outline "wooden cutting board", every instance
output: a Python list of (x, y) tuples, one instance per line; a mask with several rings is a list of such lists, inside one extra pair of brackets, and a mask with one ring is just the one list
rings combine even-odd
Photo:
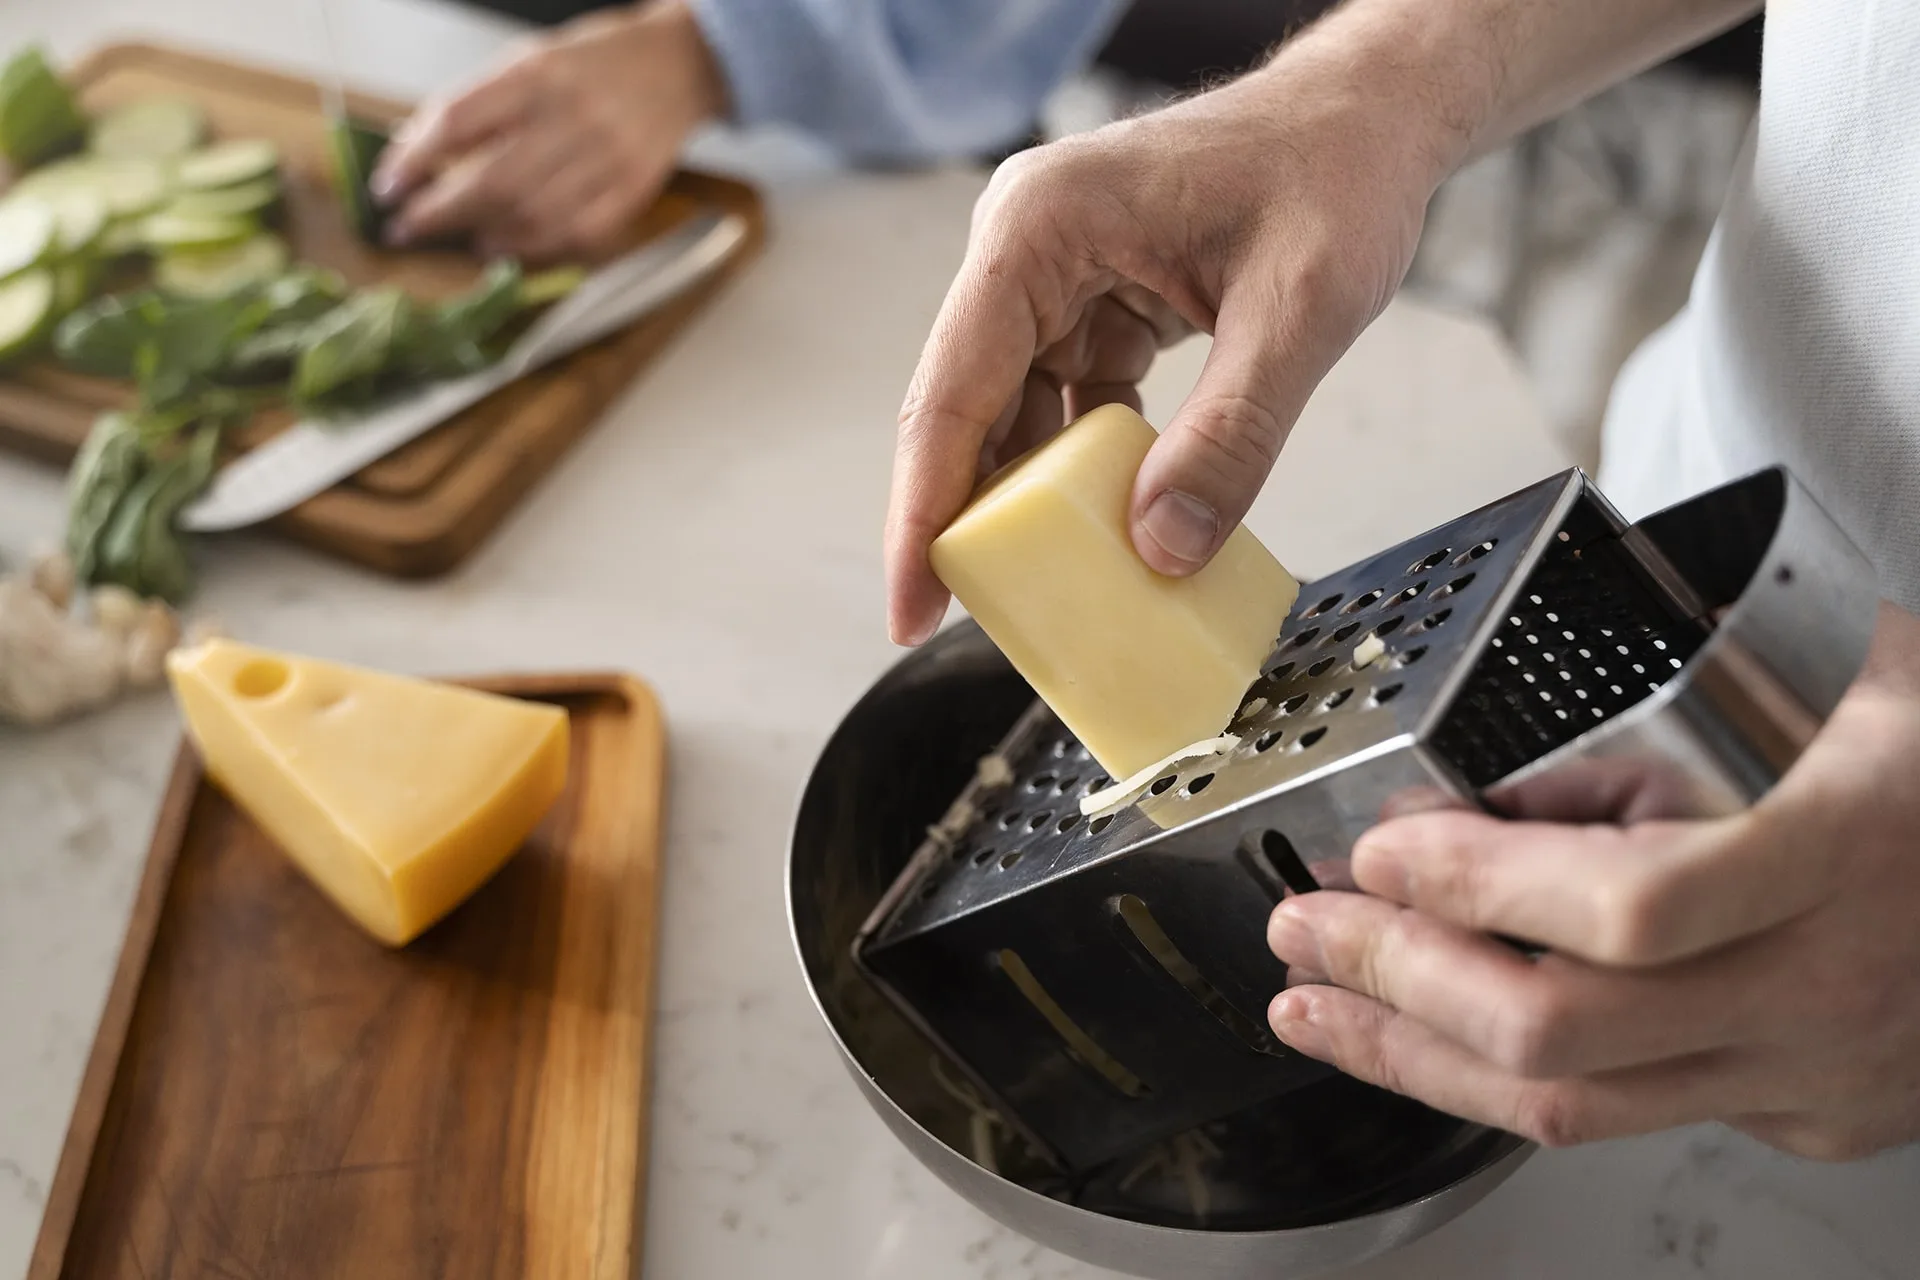
[[(750, 234), (715, 276), (643, 321), (518, 382), (272, 522), (270, 528), (318, 548), (393, 575), (428, 576), (454, 567), (482, 542), (648, 361), (652, 360), (764, 242), (765, 222), (762, 204), (750, 187), (724, 178), (682, 171), (632, 233), (635, 246), (709, 206), (745, 216)], [(187, 97), (204, 107), (216, 136), (269, 138), (281, 148), (285, 196), (281, 231), (298, 259), (335, 268), (355, 284), (391, 282), (427, 299), (448, 296), (472, 282), (482, 265), (469, 255), (450, 252), (387, 252), (367, 249), (348, 232), (332, 187), (320, 93), (312, 81), (175, 49), (126, 43), (108, 47), (87, 58), (67, 75), (90, 111), (153, 95)], [(71, 458), (98, 412), (127, 404), (132, 392), (127, 383), (78, 376), (43, 359), (0, 375), (0, 446), (63, 465)], [(395, 121), (408, 113), (404, 103), (350, 94), (351, 110), (372, 121)], [(263, 415), (237, 442), (247, 448), (286, 426), (287, 415)]]
[(639, 1251), (665, 739), (656, 702), (645, 686), (624, 676), (569, 675), (478, 680), (480, 688), (566, 706), (572, 720), (568, 788), (525, 845), (475, 896), (405, 949), (389, 950), (358, 932), (202, 774), (192, 750), (183, 747), (163, 803), (126, 939), (50, 1193), (27, 1280), (90, 1280), (134, 1276), (250, 1277), (259, 1280), (629, 1280)]

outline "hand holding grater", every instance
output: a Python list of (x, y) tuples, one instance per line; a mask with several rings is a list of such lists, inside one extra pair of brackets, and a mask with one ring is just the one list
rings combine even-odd
[(1086, 818), (1078, 801), (1109, 781), (1043, 703), (1022, 715), (874, 910), (852, 948), (859, 967), (1043, 1153), (1076, 1174), (1334, 1074), (1332, 1068), (1287, 1049), (1265, 1028), (1265, 1007), (1286, 976), (1264, 943), (1266, 917), (1283, 894), (1317, 889), (1307, 863), (1343, 856), (1391, 800), (1418, 794), (1513, 813), (1598, 771), (1631, 770), (1646, 776), (1665, 816), (1721, 816), (1749, 805), (1792, 764), (1860, 668), (1878, 608), (1873, 572), (1858, 550), (1783, 468), (1753, 474), (1629, 527), (1580, 471), (1555, 476), (1306, 587), (1230, 729), (1240, 739), (1228, 754), (1173, 765), (1127, 808)]

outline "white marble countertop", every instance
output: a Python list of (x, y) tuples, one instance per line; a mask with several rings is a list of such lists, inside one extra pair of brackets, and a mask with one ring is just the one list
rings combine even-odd
[[(893, 658), (882, 633), (878, 546), (894, 410), (958, 252), (981, 174), (959, 171), (890, 178), (833, 176), (787, 151), (718, 141), (701, 150), (768, 183), (775, 229), (770, 250), (612, 410), (469, 565), (434, 584), (392, 583), (264, 538), (241, 536), (205, 548), (202, 604), (242, 637), (354, 661), (427, 672), (617, 666), (642, 674), (660, 691), (672, 725), (672, 769), (645, 1274), (658, 1279), (1094, 1280), (1102, 1274), (1019, 1239), (974, 1211), (922, 1170), (864, 1108), (808, 1000), (786, 937), (780, 875), (792, 798), (838, 716)], [(1350, 1280), (1611, 1280), (1628, 1275), (1844, 1280), (1920, 1276), (1920, 1152), (1834, 1169), (1789, 1161), (1716, 1129), (1541, 1155), (1469, 1215)], [(23, 1271), (118, 947), (176, 731), (170, 706), (156, 695), (39, 735), (0, 731), (0, 1279)], [(1479, 325), (1402, 303), (1392, 308), (1319, 394), (1251, 523), (1302, 574), (1327, 570), (1560, 467), (1512, 361)], [(0, 49), (37, 37), (66, 57), (108, 40), (146, 34), (302, 67), (314, 57), (304, 0), (32, 0), (0, 6)], [(507, 27), (395, 0), (336, 0), (353, 75), (373, 87), (415, 94), (469, 70), (498, 47)], [(60, 477), (49, 469), (0, 457), (0, 552), (18, 556), (60, 528)], [(1205, 353), (1197, 342), (1164, 358), (1149, 387), (1148, 414), (1163, 422)]]

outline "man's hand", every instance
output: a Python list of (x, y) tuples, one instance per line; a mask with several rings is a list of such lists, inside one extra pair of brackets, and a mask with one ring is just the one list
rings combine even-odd
[[(1660, 807), (1628, 778), (1611, 777), (1591, 792), (1535, 799), (1545, 809), (1513, 822), (1453, 811), (1393, 818), (1364, 836), (1352, 852), (1351, 878), (1368, 895), (1330, 891), (1289, 898), (1273, 914), (1268, 937), (1277, 956), (1327, 985), (1294, 986), (1273, 1000), (1270, 1022), (1286, 1043), (1371, 1082), (1553, 1146), (1720, 1119), (1781, 1149), (1822, 1159), (1848, 1159), (1920, 1137), (1920, 643), (1920, 618), (1885, 605), (1866, 670), (1793, 770), (1747, 814), (1691, 823), (1639, 816)], [(1493, 932), (1550, 948), (1534, 960), (1489, 936)]]
[(498, 71), (451, 98), (431, 100), (405, 124), (384, 156), (372, 183), (376, 198), (399, 207), (388, 234), (397, 243), (470, 232), (481, 253), (538, 260), (610, 254), (670, 175), (687, 134), (725, 108), (722, 77), (689, 10), (678, 0), (595, 14), (532, 42)]
[(1263, 72), (1166, 110), (1024, 153), (1003, 164), (976, 208), (970, 248), (928, 340), (901, 414), (886, 546), (892, 636), (899, 643), (920, 643), (939, 625), (947, 597), (926, 560), (930, 544), (965, 504), (978, 478), (1101, 402), (1139, 403), (1136, 386), (1160, 348), (1198, 328), (1216, 335), (1202, 378), (1149, 455), (1135, 486), (1131, 519), (1135, 546), (1147, 563), (1165, 574), (1188, 574), (1208, 561), (1250, 507), (1295, 419), (1319, 379), (1391, 298), (1409, 264), (1431, 193), (1454, 158), (1455, 143), (1430, 107), (1396, 100), (1307, 37)]

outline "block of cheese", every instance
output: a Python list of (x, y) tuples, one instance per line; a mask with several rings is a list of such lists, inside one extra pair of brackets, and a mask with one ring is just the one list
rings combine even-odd
[(567, 716), (561, 708), (216, 640), (174, 651), (167, 662), (170, 678), (189, 731), (211, 778), (273, 839), (323, 892), (376, 939), (395, 947), (410, 941), (466, 898), (505, 862), (561, 793), (567, 772)]
[(1267, 657), (1298, 592), (1298, 584), (1248, 529), (1237, 527), (1208, 566), (1185, 579), (1162, 576), (1140, 559), (1132, 544), (1128, 515), (1134, 480), (1157, 434), (1139, 414), (1117, 404), (1090, 411), (1052, 440), (996, 473), (931, 547), (932, 568), (1023, 676), (1114, 779), (1125, 778), (1184, 747), (1222, 733)]

